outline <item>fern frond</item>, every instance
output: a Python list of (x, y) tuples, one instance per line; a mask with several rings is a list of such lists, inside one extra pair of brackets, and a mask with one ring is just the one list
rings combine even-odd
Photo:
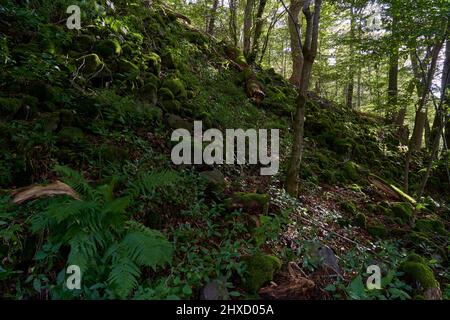
[(130, 225), (130, 230), (124, 238), (121, 243), (128, 251), (128, 253), (132, 260), (141, 266), (147, 266), (152, 268), (155, 270), (157, 266), (162, 266), (167, 263), (170, 263), (172, 258), (173, 250), (172, 244), (157, 230), (150, 229), (136, 222), (129, 221), (127, 225)]
[(91, 187), (86, 181), (84, 177), (78, 172), (66, 166), (56, 165), (53, 170), (57, 174), (61, 177), (63, 181), (73, 188), (75, 191), (84, 196), (88, 196), (92, 195), (93, 191)]
[(112, 267), (108, 278), (108, 282), (113, 286), (114, 290), (120, 298), (124, 298), (128, 296), (132, 289), (136, 287), (138, 283), (138, 279), (141, 273), (139, 267), (131, 260), (124, 247), (118, 244), (113, 251)]
[(157, 188), (166, 186), (171, 184), (177, 181), (180, 176), (174, 171), (159, 171), (142, 173), (138, 175), (136, 181), (130, 183), (130, 187), (126, 192), (130, 194), (135, 197), (141, 194), (146, 196), (151, 193), (155, 191)]

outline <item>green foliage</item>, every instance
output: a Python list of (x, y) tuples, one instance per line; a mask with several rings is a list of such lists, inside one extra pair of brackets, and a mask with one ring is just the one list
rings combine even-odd
[[(126, 196), (115, 198), (114, 193), (115, 179), (110, 184), (98, 186), (94, 188), (90, 187), (78, 173), (66, 167), (56, 167), (58, 172), (66, 175), (66, 182), (73, 185), (74, 189), (83, 192), (83, 200), (61, 199), (51, 204), (46, 210), (32, 218), (32, 230), (36, 235), (48, 230), (47, 243), (60, 246), (65, 245), (70, 246), (67, 264), (79, 265), (83, 273), (86, 287), (102, 281), (110, 285), (114, 293), (120, 298), (125, 298), (136, 286), (141, 273), (140, 267), (150, 267), (154, 269), (158, 266), (162, 266), (171, 261), (172, 246), (159, 231), (150, 229), (139, 223), (130, 219), (130, 215), (127, 211), (132, 197), (136, 195), (131, 192)], [(146, 190), (152, 190), (158, 187), (162, 180), (157, 180), (168, 175), (154, 173), (138, 180), (136, 184)], [(102, 275), (109, 274), (106, 280)]]

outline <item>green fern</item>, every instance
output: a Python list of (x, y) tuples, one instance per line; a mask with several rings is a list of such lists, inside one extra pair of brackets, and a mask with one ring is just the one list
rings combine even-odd
[[(136, 287), (140, 276), (142, 267), (150, 267), (155, 271), (157, 267), (170, 263), (173, 251), (171, 243), (158, 231), (150, 229), (135, 221), (130, 221), (127, 209), (135, 196), (145, 192), (150, 192), (161, 186), (174, 182), (178, 178), (174, 172), (152, 172), (141, 175), (131, 187), (123, 192), (126, 196), (115, 198), (114, 191), (116, 179), (112, 179), (111, 183), (93, 188), (85, 180), (82, 175), (67, 167), (59, 166), (54, 170), (63, 176), (63, 180), (83, 195), (83, 200), (64, 198), (55, 199), (44, 212), (32, 217), (32, 232), (37, 233), (42, 233), (48, 230), (48, 242), (71, 246), (68, 258), (68, 263), (78, 265), (84, 273), (84, 279), (93, 279), (97, 282), (104, 281), (118, 297), (124, 298)], [(98, 270), (104, 270), (106, 265), (107, 270), (102, 272)]]

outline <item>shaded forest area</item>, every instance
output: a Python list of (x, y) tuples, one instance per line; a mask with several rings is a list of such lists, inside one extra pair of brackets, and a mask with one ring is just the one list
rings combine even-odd
[[(449, 0), (119, 0), (97, 1), (51, 0), (3, 0), (0, 5), (0, 293), (1, 299), (297, 299), (301, 300), (364, 299), (450, 299), (449, 240), (450, 212), (450, 113), (448, 92), (450, 85)], [(182, 128), (192, 132), (194, 120), (201, 120), (205, 129), (279, 129), (279, 173), (260, 176), (260, 164), (175, 165), (171, 159), (172, 131)], [(77, 266), (81, 272), (80, 287), (70, 288), (68, 266)], [(377, 289), (366, 284), (374, 265), (380, 270), (381, 280)], [(80, 28), (72, 28), (77, 23), (77, 11), (67, 9), (75, 4), (80, 10)]]

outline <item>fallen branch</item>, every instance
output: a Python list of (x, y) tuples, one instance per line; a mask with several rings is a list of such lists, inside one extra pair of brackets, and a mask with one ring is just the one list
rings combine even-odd
[(60, 181), (55, 181), (55, 182), (45, 186), (36, 185), (23, 188), (17, 190), (12, 193), (13, 197), (13, 202), (17, 204), (21, 204), (27, 201), (43, 197), (51, 197), (55, 195), (66, 195), (78, 200), (81, 198), (78, 195), (71, 187), (64, 183)]

